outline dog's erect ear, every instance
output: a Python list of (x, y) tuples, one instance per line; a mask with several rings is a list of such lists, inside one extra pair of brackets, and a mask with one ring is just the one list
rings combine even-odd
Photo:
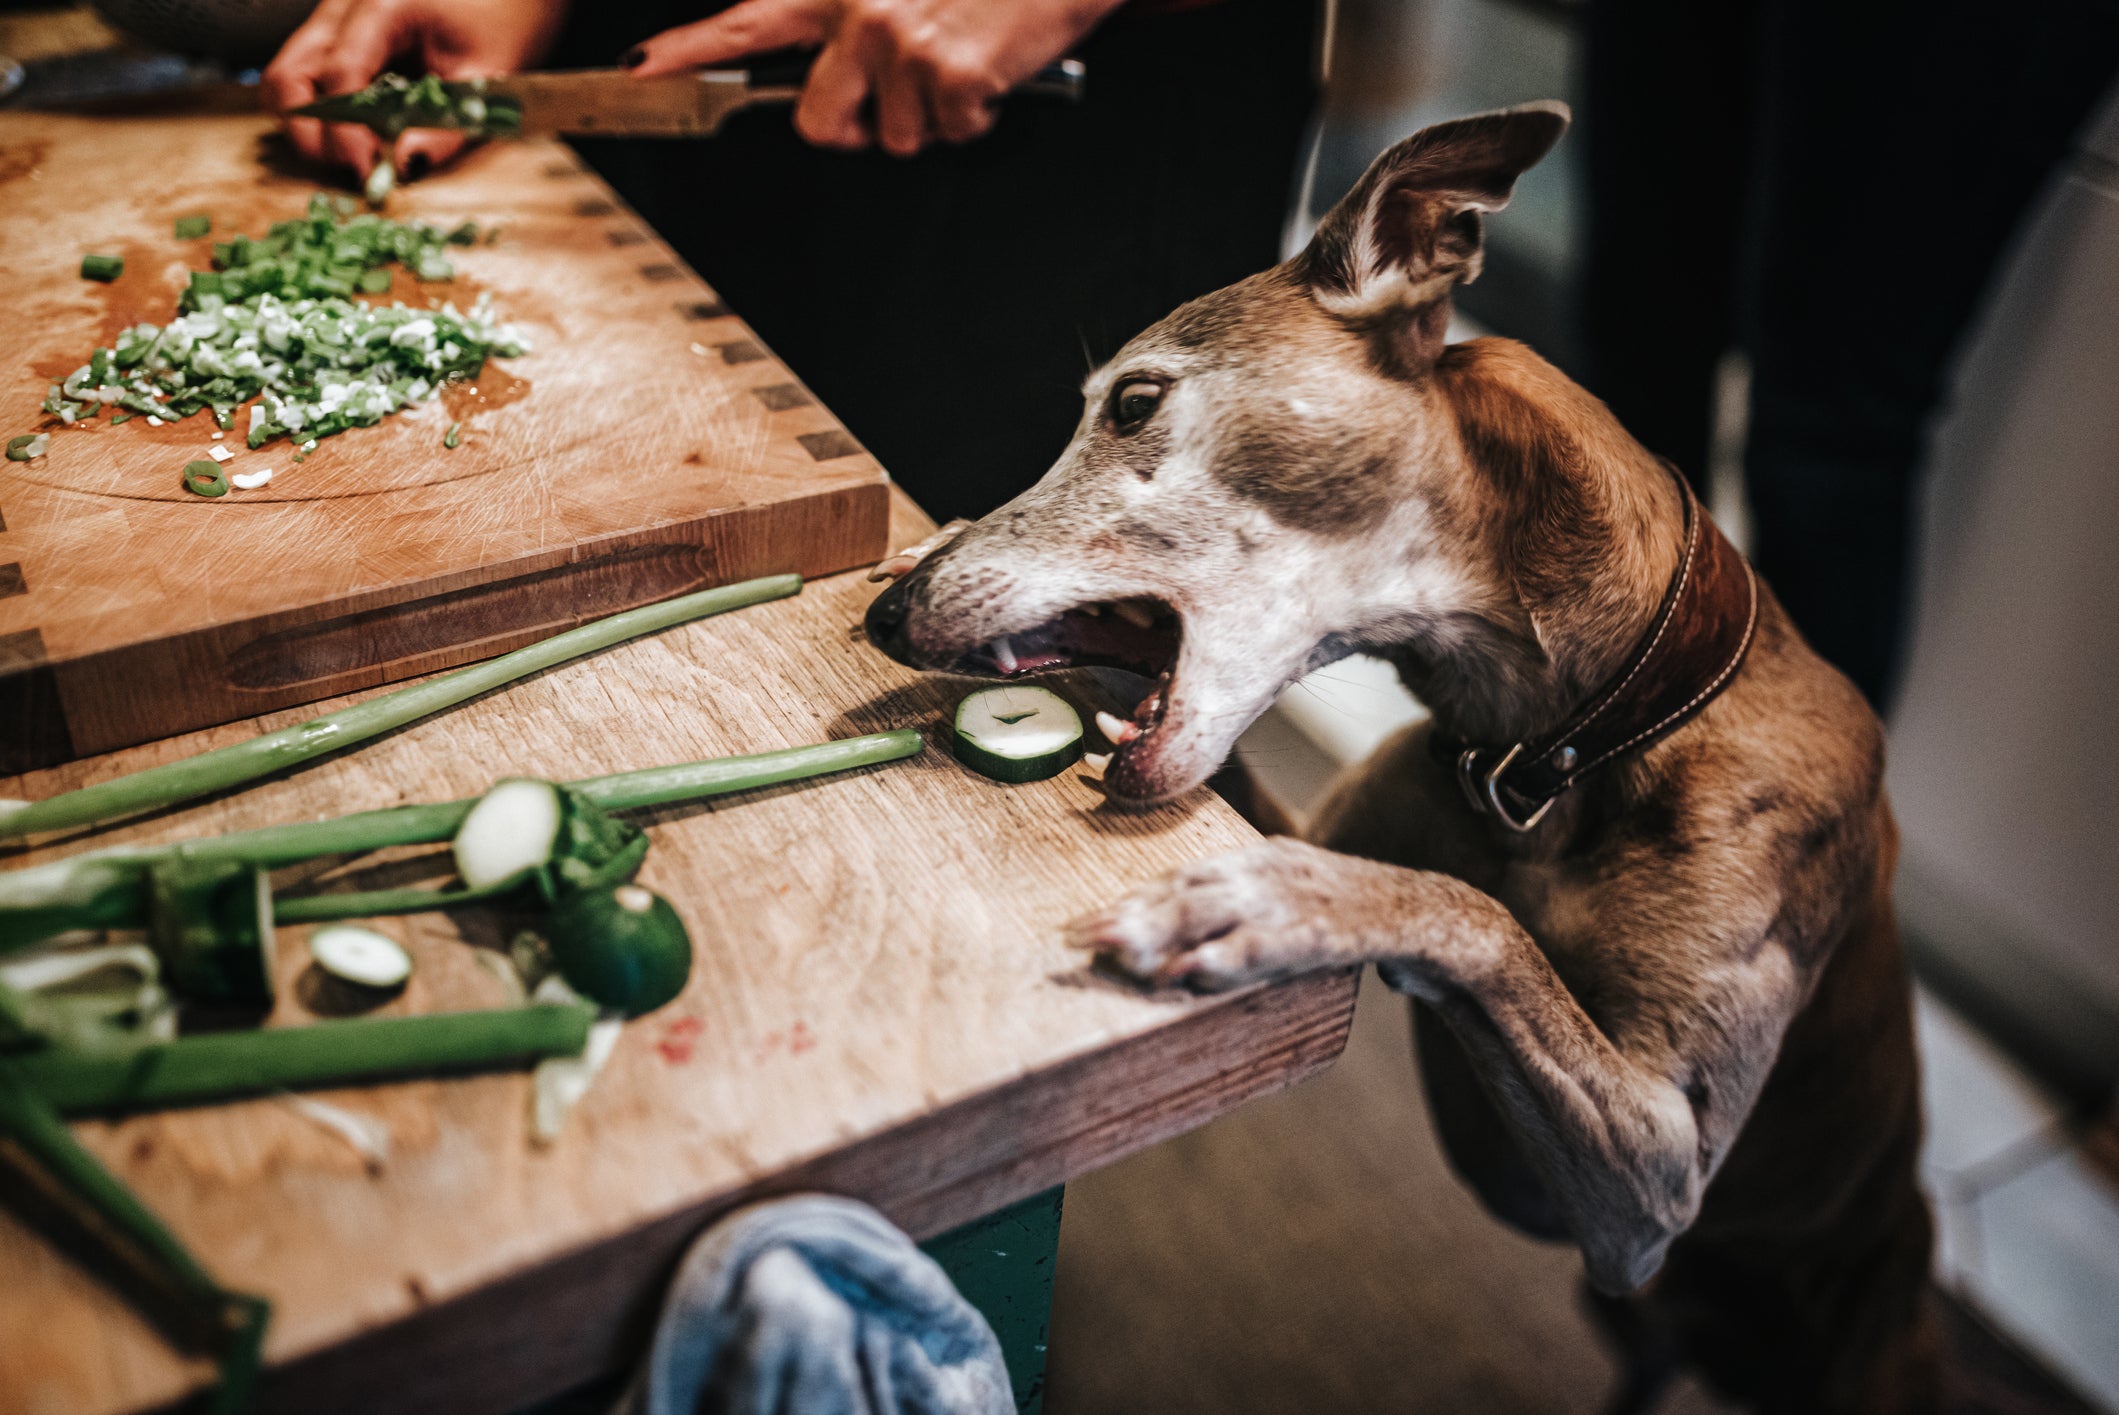
[(1516, 178), (1545, 155), (1567, 128), (1571, 114), (1564, 103), (1545, 101), (1471, 116), (1428, 127), (1379, 156), (1347, 195), (1325, 218), (1299, 261), (1318, 303), (1345, 318), (1374, 321), (1439, 309), (1443, 317), (1422, 323), (1446, 323), (1446, 297), (1455, 285), (1476, 278), (1483, 259), (1482, 214), (1506, 207)]

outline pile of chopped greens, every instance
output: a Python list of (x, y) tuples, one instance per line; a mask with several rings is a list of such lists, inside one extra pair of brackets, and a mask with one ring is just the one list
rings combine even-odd
[(194, 272), (171, 323), (134, 325), (48, 393), (42, 408), (65, 425), (73, 425), (108, 408), (114, 424), (137, 414), (172, 422), (209, 409), (219, 428), (232, 428), (237, 408), (249, 403), (247, 445), (254, 449), (281, 435), (299, 438), (304, 455), (321, 439), (433, 397), (446, 381), (476, 377), (489, 357), (519, 355), (526, 347), (517, 333), (496, 323), (485, 294), (462, 312), (452, 302), (425, 309), (365, 303), (354, 297), (388, 292), (393, 263), (423, 282), (448, 281), (456, 273), (446, 251), (478, 239), (471, 221), (446, 232), (430, 225), (389, 220), (320, 195), (312, 199), (303, 218), (276, 223), (262, 240), (239, 235), (214, 245), (213, 270)]

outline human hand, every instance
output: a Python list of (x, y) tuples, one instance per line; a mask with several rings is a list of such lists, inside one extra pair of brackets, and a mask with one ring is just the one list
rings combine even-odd
[[(370, 128), (284, 115), (318, 98), (359, 91), (398, 58), (416, 57), (427, 72), (448, 80), (514, 72), (534, 62), (548, 47), (564, 16), (566, 0), (323, 0), (308, 20), (292, 34), (263, 72), (260, 90), (267, 106), (280, 114), (292, 143), (310, 159), (344, 162), (364, 178), (382, 154), (382, 139)], [(393, 157), (399, 171), (413, 177), (427, 165), (443, 163), (463, 146), (464, 136), (439, 130), (413, 130), (398, 138)]]
[(801, 136), (819, 146), (854, 149), (877, 143), (893, 155), (910, 156), (936, 140), (959, 143), (978, 137), (994, 126), (996, 100), (1071, 47), (1122, 0), (746, 0), (711, 18), (656, 34), (633, 53), (632, 71), (641, 77), (718, 64), (777, 49), (821, 46), (794, 116)]

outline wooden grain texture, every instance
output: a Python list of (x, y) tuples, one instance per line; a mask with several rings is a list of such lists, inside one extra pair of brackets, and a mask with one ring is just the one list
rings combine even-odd
[[(24, 769), (415, 675), (503, 651), (594, 616), (703, 586), (792, 569), (814, 576), (873, 561), (883, 551), (888, 489), (881, 468), (694, 274), (562, 146), (499, 143), (393, 197), (392, 216), (499, 227), (499, 241), (455, 252), (457, 280), (424, 286), (400, 272), (391, 299), (469, 301), (485, 291), (532, 348), (414, 410), (327, 440), (299, 466), (285, 440), (250, 452), (229, 432), (230, 472), (274, 470), (269, 486), (209, 500), (180, 489), (180, 469), (213, 446), (205, 416), (157, 429), (140, 419), (56, 429), (47, 457), (0, 472), (0, 770)], [(256, 116), (143, 119), (0, 114), (0, 267), (9, 272), (9, 348), (0, 363), (0, 431), (37, 429), (43, 392), (134, 321), (166, 322), (189, 269), (207, 264), (211, 242), (174, 240), (174, 216), (210, 212), (216, 239), (301, 213), (314, 176), (275, 169), (267, 124)], [(78, 277), (83, 251), (123, 254), (126, 274), (107, 286)], [(443, 430), (461, 420), (462, 446), (444, 449)]]
[[(1144, 997), (1087, 975), (1058, 937), (1061, 922), (1153, 872), (1256, 838), (1207, 791), (1152, 813), (1113, 813), (1076, 773), (1022, 788), (984, 782), (932, 746), (918, 759), (858, 775), (649, 814), (655, 843), (643, 879), (672, 898), (699, 945), (694, 979), (677, 1003), (628, 1027), (612, 1064), (553, 1148), (527, 1143), (527, 1078), (502, 1075), (327, 1093), (326, 1099), (389, 1125), (394, 1158), (373, 1176), (345, 1145), (279, 1101), (263, 1100), (75, 1128), (228, 1283), (265, 1292), (278, 1304), (264, 1408), (303, 1411), (503, 1411), (629, 1360), (676, 1255), (705, 1219), (746, 1197), (798, 1188), (831, 1189), (872, 1200), (917, 1235), (931, 1235), (1106, 1162), (1326, 1065), (1345, 1042), (1354, 982), (1337, 974), (1218, 999)], [(503, 773), (583, 775), (906, 725), (934, 732), (962, 686), (908, 674), (865, 647), (856, 626), (873, 588), (844, 574), (786, 600), (703, 622), (563, 667), (286, 779), (96, 838), (163, 839), (473, 791)], [(0, 1413), (84, 1415), (156, 1406), (203, 1379), (204, 1367), (173, 1356), (124, 1306), (13, 1218), (0, 1219)], [(501, 943), (501, 926), (473, 914), (382, 922), (417, 958), (416, 978), (388, 1013), (499, 1003), (500, 987), (465, 943)], [(286, 713), (7, 780), (0, 794), (39, 797), (285, 721)], [(280, 938), (284, 992), (274, 1023), (303, 1021), (303, 930)], [(9, 866), (80, 848), (65, 842), (0, 857)]]

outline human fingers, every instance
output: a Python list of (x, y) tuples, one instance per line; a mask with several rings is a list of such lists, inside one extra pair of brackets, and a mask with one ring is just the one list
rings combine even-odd
[(789, 47), (815, 45), (829, 38), (838, 7), (835, 0), (746, 0), (706, 20), (666, 30), (642, 42), (624, 61), (634, 74), (642, 77), (711, 65), (750, 55)]
[(373, 168), (382, 151), (382, 141), (373, 130), (358, 124), (332, 123), (325, 126), (325, 159), (353, 169), (356, 175), (365, 178)]
[(466, 140), (463, 134), (440, 130), (423, 129), (406, 132), (396, 142), (393, 160), (402, 180), (415, 180), (452, 159), (464, 148)]
[(939, 65), (928, 94), (934, 130), (944, 140), (951, 143), (964, 143), (982, 136), (993, 128), (998, 116), (998, 101), (1006, 93), (1007, 85), (987, 67)]
[[(329, 63), (318, 76), (317, 85), (322, 93), (333, 96), (359, 92), (387, 67), (393, 53), (399, 50), (407, 28), (419, 23), (397, 0), (363, 0), (347, 9), (334, 41)], [(351, 168), (365, 178), (384, 150), (377, 133), (360, 124), (326, 124), (324, 142), (326, 156)]]
[(331, 53), (342, 17), (351, 0), (326, 0), (289, 37), (260, 75), (259, 93), (262, 106), (282, 116), (282, 124), (296, 149), (311, 160), (323, 161), (325, 153), (323, 124), (315, 119), (286, 116), (293, 110), (318, 98), (316, 79), (331, 63)]
[(812, 66), (794, 115), (794, 126), (806, 140), (817, 146), (849, 150), (867, 147), (873, 138), (868, 124), (862, 110), (872, 91), (869, 57), (857, 52), (859, 36), (841, 30), (823, 49)]
[(901, 55), (885, 60), (873, 74), (875, 135), (880, 146), (896, 157), (912, 157), (933, 138), (928, 98), (931, 69), (924, 64), (908, 61)]

